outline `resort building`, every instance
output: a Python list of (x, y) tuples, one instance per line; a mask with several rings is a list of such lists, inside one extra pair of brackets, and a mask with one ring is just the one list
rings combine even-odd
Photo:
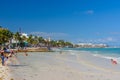
[(21, 33), (21, 37), (25, 36), (27, 39), (29, 37), (28, 34), (24, 33)]
[(84, 48), (101, 48), (108, 47), (108, 45), (106, 44), (99, 44), (87, 43), (79, 43), (78, 42), (77, 47)]

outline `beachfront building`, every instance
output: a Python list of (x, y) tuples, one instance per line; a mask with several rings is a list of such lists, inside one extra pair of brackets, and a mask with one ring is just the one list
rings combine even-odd
[[(15, 46), (16, 44), (16, 47), (19, 43), (20, 45), (20, 42), (14, 38), (11, 40), (12, 45)], [(27, 39), (29, 37), (28, 34), (24, 33), (20, 33), (20, 37), (23, 37)], [(27, 45), (27, 42), (25, 41), (23, 41), (24, 45)]]
[(21, 37), (25, 36), (27, 39), (29, 37), (28, 34), (24, 33), (21, 33)]
[(76, 47), (85, 48), (104, 48), (109, 46), (106, 44), (99, 44), (87, 43), (80, 43), (76, 44), (78, 46)]
[[(20, 33), (21, 37), (23, 37), (23, 36), (27, 38), (29, 37), (28, 34), (24, 33)], [(16, 41), (13, 37), (12, 42), (12, 43), (16, 43), (17, 42), (18, 44), (18, 40)]]

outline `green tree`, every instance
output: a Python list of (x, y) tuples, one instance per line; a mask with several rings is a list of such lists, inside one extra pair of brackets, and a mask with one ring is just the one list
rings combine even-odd
[(34, 40), (33, 39), (33, 35), (29, 35), (28, 40), (27, 38), (27, 42), (31, 45), (29, 46), (32, 46)]
[(34, 36), (33, 41), (33, 45), (36, 46), (39, 44), (38, 37), (36, 36)]
[(65, 46), (72, 47), (73, 47), (73, 44), (70, 42), (65, 42)]
[(0, 44), (6, 44), (4, 43), (10, 42), (11, 38), (12, 40), (13, 34), (10, 30), (4, 28), (0, 28)]
[(59, 39), (58, 44), (60, 47), (64, 47), (65, 45), (65, 41), (64, 40), (60, 40)]
[[(13, 37), (14, 37), (15, 41), (16, 41), (16, 47), (18, 47), (18, 45), (17, 44), (20, 43), (21, 39), (21, 36), (19, 32), (16, 32)], [(20, 45), (21, 44), (19, 44), (19, 45)]]
[(53, 40), (52, 39), (50, 43), (52, 47), (57, 47), (57, 41)]
[(40, 43), (44, 43), (44, 41), (43, 37), (38, 37), (39, 44)]
[(25, 48), (27, 45), (27, 37), (26, 36), (22, 36), (23, 44)]
[(27, 37), (26, 36), (22, 36), (22, 39), (25, 43), (27, 41)]

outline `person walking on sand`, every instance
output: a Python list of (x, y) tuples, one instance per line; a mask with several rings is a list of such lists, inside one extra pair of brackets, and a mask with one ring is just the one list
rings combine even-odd
[(5, 63), (4, 59), (5, 59), (4, 53), (1, 53), (1, 54), (2, 66), (4, 66), (4, 61)]
[(60, 54), (62, 54), (62, 51), (60, 51)]

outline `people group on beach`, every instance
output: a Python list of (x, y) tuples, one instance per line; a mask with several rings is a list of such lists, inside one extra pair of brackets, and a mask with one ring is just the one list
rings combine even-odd
[[(7, 62), (10, 61), (10, 63), (12, 59), (12, 62), (18, 62), (17, 57), (17, 53), (16, 55), (17, 52), (13, 50), (8, 48), (9, 47), (2, 47), (4, 48), (0, 49), (0, 55), (2, 67), (3, 66), (7, 65)], [(24, 55), (27, 56), (28, 56), (27, 52), (25, 50)]]
[(0, 54), (2, 66), (5, 66), (6, 65), (6, 61), (16, 53), (14, 51), (9, 49), (10, 48), (4, 47), (4, 48), (0, 50)]

